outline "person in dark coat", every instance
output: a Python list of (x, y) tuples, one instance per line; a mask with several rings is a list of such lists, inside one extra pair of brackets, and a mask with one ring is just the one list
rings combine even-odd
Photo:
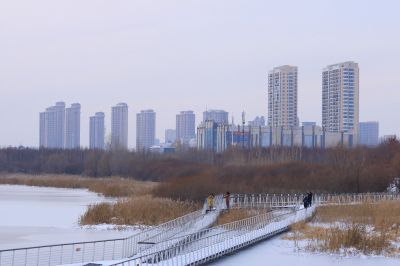
[(304, 197), (303, 200), (304, 208), (308, 208), (308, 195)]
[(308, 206), (311, 207), (312, 206), (312, 202), (313, 196), (312, 192), (308, 192), (310, 193), (307, 193), (308, 202)]

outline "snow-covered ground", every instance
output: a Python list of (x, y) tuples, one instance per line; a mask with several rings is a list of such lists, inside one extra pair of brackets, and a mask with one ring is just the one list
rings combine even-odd
[(272, 239), (268, 240), (229, 256), (224, 257), (210, 265), (217, 266), (226, 266), (224, 265), (235, 266), (250, 265), (254, 266), (277, 265), (310, 266), (308, 265), (329, 266), (337, 265), (350, 266), (396, 266), (400, 265), (400, 259), (396, 259), (373, 256), (364, 256), (340, 257), (336, 255), (318, 254), (297, 251), (293, 241), (286, 240), (282, 239), (282, 236), (278, 236)]
[(81, 228), (78, 224), (78, 219), (85, 211), (88, 205), (105, 201), (112, 201), (115, 199), (107, 199), (85, 189), (70, 189), (39, 187), (22, 186), (18, 185), (0, 185), (0, 249), (14, 248), (41, 245), (75, 242), (99, 240), (121, 237), (131, 235), (140, 229), (134, 228), (129, 228), (126, 230), (110, 230), (113, 226), (98, 226)]

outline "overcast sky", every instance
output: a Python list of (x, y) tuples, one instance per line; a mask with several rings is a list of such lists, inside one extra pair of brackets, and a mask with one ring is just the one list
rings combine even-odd
[(400, 0), (301, 0), (284, 1), (250, 0), (175, 0), (108, 0), (0, 0), (0, 146), (18, 145), (38, 146), (39, 112), (61, 100), (68, 105), (76, 101), (82, 104), (81, 129), (81, 144), (87, 147), (89, 140), (89, 117), (99, 110), (106, 113), (106, 131), (110, 134), (110, 108), (119, 102), (126, 102), (129, 107), (129, 146), (135, 146), (135, 114), (143, 109), (154, 109), (157, 113), (157, 137), (163, 140), (165, 128), (175, 128), (175, 114), (181, 110), (195, 110), (197, 124), (206, 108), (225, 109), (239, 121), (241, 111), (246, 110), (248, 121), (258, 115), (267, 115), (267, 74), (273, 67), (288, 64), (298, 66), (298, 110), (300, 121), (316, 121), (321, 125), (321, 71), (326, 65), (351, 60), (358, 62), (360, 69), (360, 121), (379, 120), (381, 135), (400, 133)]

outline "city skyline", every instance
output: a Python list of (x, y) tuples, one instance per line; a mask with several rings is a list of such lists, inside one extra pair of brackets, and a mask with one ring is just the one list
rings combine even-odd
[[(78, 8), (67, 1), (40, 0), (44, 5), (26, 2), (27, 8), (21, 12), (18, 2), (10, 1), (0, 3), (0, 34), (4, 37), (0, 45), (0, 114), (0, 125), (7, 125), (0, 134), (0, 146), (37, 146), (39, 137), (38, 112), (51, 103), (61, 100), (81, 103), (81, 146), (89, 146), (89, 117), (97, 111), (105, 112), (106, 133), (110, 133), (110, 108), (113, 103), (126, 102), (130, 105), (129, 117), (134, 117), (139, 110), (154, 108), (157, 113), (157, 137), (162, 138), (165, 128), (175, 128), (174, 114), (182, 110), (193, 110), (199, 117), (204, 110), (212, 108), (224, 109), (234, 116), (236, 124), (240, 121), (242, 109), (246, 111), (248, 119), (267, 114), (266, 103), (267, 72), (275, 66), (287, 64), (299, 66), (298, 89), (298, 115), (301, 121), (315, 121), (321, 125), (321, 72), (326, 65), (347, 61), (357, 62), (360, 66), (360, 121), (379, 121), (381, 135), (400, 134), (400, 126), (394, 116), (400, 105), (398, 68), (400, 39), (395, 33), (400, 25), (396, 11), (400, 6), (399, 1), (384, 1), (386, 4), (364, 1), (291, 1), (290, 5), (274, 1), (234, 2), (228, 1), (201, 3), (186, 1), (184, 6), (160, 1), (141, 3), (122, 1), (120, 6), (88, 0)], [(135, 124), (131, 118), (129, 125), (129, 147), (135, 147)], [(280, 28), (270, 27), (280, 20)], [(6, 115), (9, 110), (15, 110), (12, 115)], [(272, 15), (268, 10), (276, 10)], [(282, 21), (282, 16), (289, 18)]]

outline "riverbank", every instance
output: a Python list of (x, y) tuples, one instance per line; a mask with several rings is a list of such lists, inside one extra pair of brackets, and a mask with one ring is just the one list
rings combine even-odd
[(286, 238), (293, 241), (298, 249), (313, 252), (317, 252), (337, 254), (341, 256), (355, 255), (359, 254), (371, 256), (383, 256), (400, 258), (400, 202), (390, 201), (386, 202), (368, 203), (350, 205), (330, 206), (322, 206), (318, 208), (315, 216), (310, 223), (299, 223), (292, 226), (291, 231)]
[(0, 224), (0, 249), (18, 248), (23, 247), (54, 244), (73, 242), (92, 241), (124, 237), (138, 232), (142, 229), (138, 227), (125, 227), (124, 230), (111, 230), (103, 226), (87, 228), (79, 226), (78, 221), (79, 217), (85, 212), (88, 205), (104, 202), (112, 202), (117, 199), (103, 197), (86, 189), (72, 189), (41, 187), (33, 187), (17, 185), (0, 185), (0, 211), (1, 215)]
[(203, 204), (190, 201), (173, 200), (165, 197), (157, 197), (155, 189), (159, 183), (146, 181), (140, 181), (132, 179), (127, 179), (119, 177), (103, 178), (92, 178), (67, 175), (42, 175), (38, 176), (21, 174), (4, 174), (0, 176), (0, 184), (4, 184), (23, 185), (37, 187), (47, 187), (77, 189), (86, 189), (105, 197), (119, 198), (113, 201), (90, 204), (84, 213), (77, 219), (80, 225), (85, 225), (108, 224), (137, 226), (143, 225), (150, 226), (157, 225), (176, 218), (201, 208)]

